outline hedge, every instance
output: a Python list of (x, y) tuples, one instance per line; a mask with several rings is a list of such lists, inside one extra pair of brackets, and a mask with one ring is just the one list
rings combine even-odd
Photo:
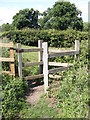
[(70, 29), (61, 31), (50, 29), (52, 30), (47, 30), (31, 29), (22, 29), (24, 30), (19, 30), (9, 31), (2, 34), (2, 36), (6, 36), (7, 37), (14, 42), (20, 43), (26, 45), (33, 46), (37, 46), (38, 42), (38, 40), (40, 40), (47, 41), (49, 45), (49, 46), (58, 47), (67, 47), (65, 46), (69, 47), (73, 45), (71, 44), (74, 44), (75, 39), (79, 39), (80, 41), (83, 40), (87, 40), (88, 38), (88, 32), (83, 32), (77, 31)]

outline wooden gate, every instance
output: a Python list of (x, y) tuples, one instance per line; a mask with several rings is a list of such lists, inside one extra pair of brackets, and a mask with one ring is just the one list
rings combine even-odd
[(14, 46), (13, 42), (8, 42), (10, 43), (0, 43), (0, 47), (9, 48), (10, 48), (10, 58), (0, 57), (0, 62), (9, 62), (10, 63), (10, 67), (11, 71), (2, 71), (2, 73), (6, 73), (13, 76), (13, 79), (15, 77), (15, 73), (14, 62)]

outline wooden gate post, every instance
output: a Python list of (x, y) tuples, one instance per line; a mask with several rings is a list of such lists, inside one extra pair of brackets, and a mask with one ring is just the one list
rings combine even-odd
[[(79, 44), (79, 40), (75, 40), (75, 50), (78, 54), (77, 56), (79, 61), (79, 50), (80, 45)], [(76, 59), (76, 54), (75, 57)]]
[[(39, 51), (39, 61), (40, 63), (43, 59), (43, 51)], [(42, 48), (42, 46), (43, 40), (38, 40), (38, 48)], [(39, 65), (39, 74), (42, 74), (43, 72), (43, 65)]]
[(14, 48), (13, 43), (14, 42), (10, 42), (10, 44), (12, 47), (10, 47), (10, 58), (13, 58), (13, 63), (12, 61), (10, 66), (11, 68), (11, 73), (14, 79), (15, 75), (15, 71), (14, 64), (14, 50), (13, 46)]
[(45, 93), (47, 93), (48, 85), (48, 44), (49, 43), (45, 42), (43, 44), (42, 42), (43, 54), (43, 67), (44, 81), (44, 89)]
[(18, 58), (18, 73), (20, 78), (22, 78), (22, 54), (20, 50), (21, 50), (21, 44), (19, 42), (17, 45)]

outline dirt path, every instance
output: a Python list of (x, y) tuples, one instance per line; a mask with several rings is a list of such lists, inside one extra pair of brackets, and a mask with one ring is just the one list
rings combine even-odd
[[(27, 96), (26, 97), (26, 101), (30, 103), (30, 105), (34, 105), (38, 102), (40, 97), (42, 94), (43, 92), (44, 94), (44, 87), (43, 83), (31, 82), (30, 80), (29, 87), (29, 92)], [(56, 98), (55, 94), (54, 97), (52, 93), (54, 92), (54, 93), (58, 93), (59, 95), (58, 91), (59, 93), (59, 85), (61, 84), (60, 81), (55, 81), (52, 85), (52, 83), (49, 85), (51, 90), (50, 91), (51, 93), (49, 93), (49, 97), (47, 101), (49, 101), (49, 106), (53, 107), (51, 106), (56, 107)]]
[(38, 101), (40, 97), (44, 91), (44, 85), (43, 84), (31, 83), (30, 87), (29, 88), (29, 93), (26, 97), (26, 101), (30, 103), (30, 105), (35, 105)]

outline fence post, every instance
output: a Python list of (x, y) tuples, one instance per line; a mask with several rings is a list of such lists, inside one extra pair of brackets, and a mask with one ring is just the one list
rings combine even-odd
[[(11, 74), (13, 75), (13, 79), (15, 77), (15, 73), (14, 62), (11, 62), (11, 66), (10, 64), (11, 70)], [(12, 47), (10, 49), (10, 58), (13, 58), (14, 60), (14, 48)], [(10, 42), (10, 45), (11, 43), (13, 47), (13, 43), (14, 42)]]
[(23, 78), (22, 77), (22, 53), (20, 52), (21, 48), (21, 44), (19, 42), (17, 45), (18, 58), (18, 71), (19, 77)]
[[(79, 44), (79, 40), (75, 40), (75, 51), (79, 52), (79, 48), (81, 46)], [(79, 54), (77, 56), (79, 61)], [(76, 54), (75, 57), (76, 59)]]
[(44, 89), (45, 93), (47, 93), (48, 83), (48, 44), (49, 43), (45, 42), (43, 44), (42, 42), (43, 54), (43, 67), (44, 81)]
[[(43, 59), (43, 51), (40, 51), (39, 54), (39, 61), (40, 63)], [(42, 46), (43, 40), (38, 40), (38, 48), (42, 48)], [(39, 73), (40, 75), (43, 71), (43, 65), (39, 65)]]

